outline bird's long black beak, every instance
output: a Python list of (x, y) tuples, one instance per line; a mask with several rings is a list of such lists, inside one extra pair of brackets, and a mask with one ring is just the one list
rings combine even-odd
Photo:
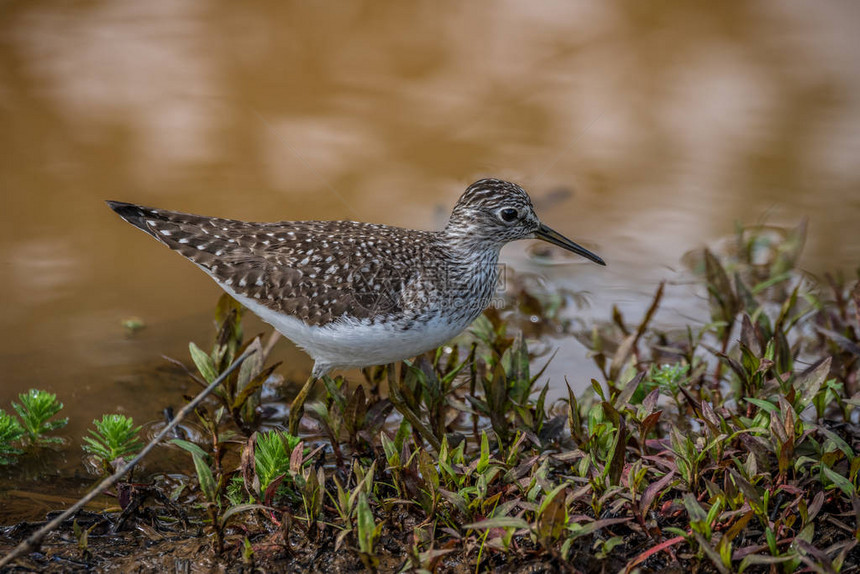
[(606, 264), (602, 258), (591, 252), (543, 224), (540, 224), (539, 228), (534, 234), (535, 238), (542, 240), (582, 256), (598, 264), (606, 266)]

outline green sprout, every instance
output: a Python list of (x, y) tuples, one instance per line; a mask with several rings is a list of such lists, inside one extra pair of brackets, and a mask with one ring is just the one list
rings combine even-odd
[(13, 446), (12, 443), (21, 439), (24, 435), (25, 431), (14, 417), (6, 413), (0, 408), (0, 464), (12, 464), (16, 462), (16, 456), (24, 451)]
[(259, 434), (256, 442), (255, 455), (255, 463), (256, 471), (260, 481), (260, 491), (263, 496), (270, 486), (277, 478), (290, 472), (290, 460), (292, 452), (301, 441), (301, 439), (292, 435), (276, 430)]
[(83, 437), (84, 445), (82, 445), (83, 450), (95, 456), (101, 463), (104, 469), (109, 472), (112, 462), (118, 459), (126, 459), (140, 450), (142, 444), (138, 436), (141, 426), (135, 427), (133, 419), (120, 414), (104, 414), (101, 420), (93, 420), (96, 430), (89, 429), (90, 436)]
[(679, 391), (679, 385), (685, 378), (689, 370), (689, 366), (685, 364), (665, 364), (658, 366), (652, 365), (649, 378), (660, 389), (666, 391), (672, 395), (677, 395)]
[(68, 422), (68, 418), (53, 421), (49, 420), (53, 417), (63, 408), (63, 404), (57, 401), (56, 395), (45, 391), (31, 389), (26, 393), (18, 394), (21, 403), (11, 403), (22, 422), (28, 443), (36, 445), (61, 442), (60, 438), (43, 436), (47, 433), (64, 427)]

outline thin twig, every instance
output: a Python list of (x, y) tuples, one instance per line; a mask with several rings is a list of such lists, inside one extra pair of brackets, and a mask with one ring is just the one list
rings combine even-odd
[(248, 349), (229, 366), (226, 370), (184, 407), (178, 413), (173, 420), (155, 437), (150, 441), (138, 455), (112, 475), (101, 482), (98, 486), (61, 514), (26, 539), (0, 560), (0, 568), (6, 566), (13, 560), (38, 548), (47, 534), (54, 530), (83, 507), (116, 483), (136, 465), (166, 436), (211, 393), (246, 359), (256, 351)]

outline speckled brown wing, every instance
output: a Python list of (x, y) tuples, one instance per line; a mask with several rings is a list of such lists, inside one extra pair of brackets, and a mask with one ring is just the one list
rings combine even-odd
[(240, 294), (257, 300), (272, 310), (298, 318), (310, 325), (324, 325), (341, 317), (351, 317), (359, 319), (378, 318), (401, 312), (404, 299), (403, 286), (409, 284), (415, 269), (415, 263), (421, 256), (419, 245), (426, 245), (425, 232), (347, 221), (324, 222), (320, 221), (266, 223), (252, 223), (180, 213), (117, 202), (107, 203), (123, 218), (203, 268), (219, 282)]

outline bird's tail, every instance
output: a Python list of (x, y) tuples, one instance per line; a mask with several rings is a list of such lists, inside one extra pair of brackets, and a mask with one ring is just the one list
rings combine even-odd
[(153, 218), (158, 217), (158, 210), (149, 209), (141, 206), (129, 203), (116, 201), (106, 201), (107, 205), (123, 219), (138, 228), (152, 235), (155, 235), (146, 222), (146, 217)]

